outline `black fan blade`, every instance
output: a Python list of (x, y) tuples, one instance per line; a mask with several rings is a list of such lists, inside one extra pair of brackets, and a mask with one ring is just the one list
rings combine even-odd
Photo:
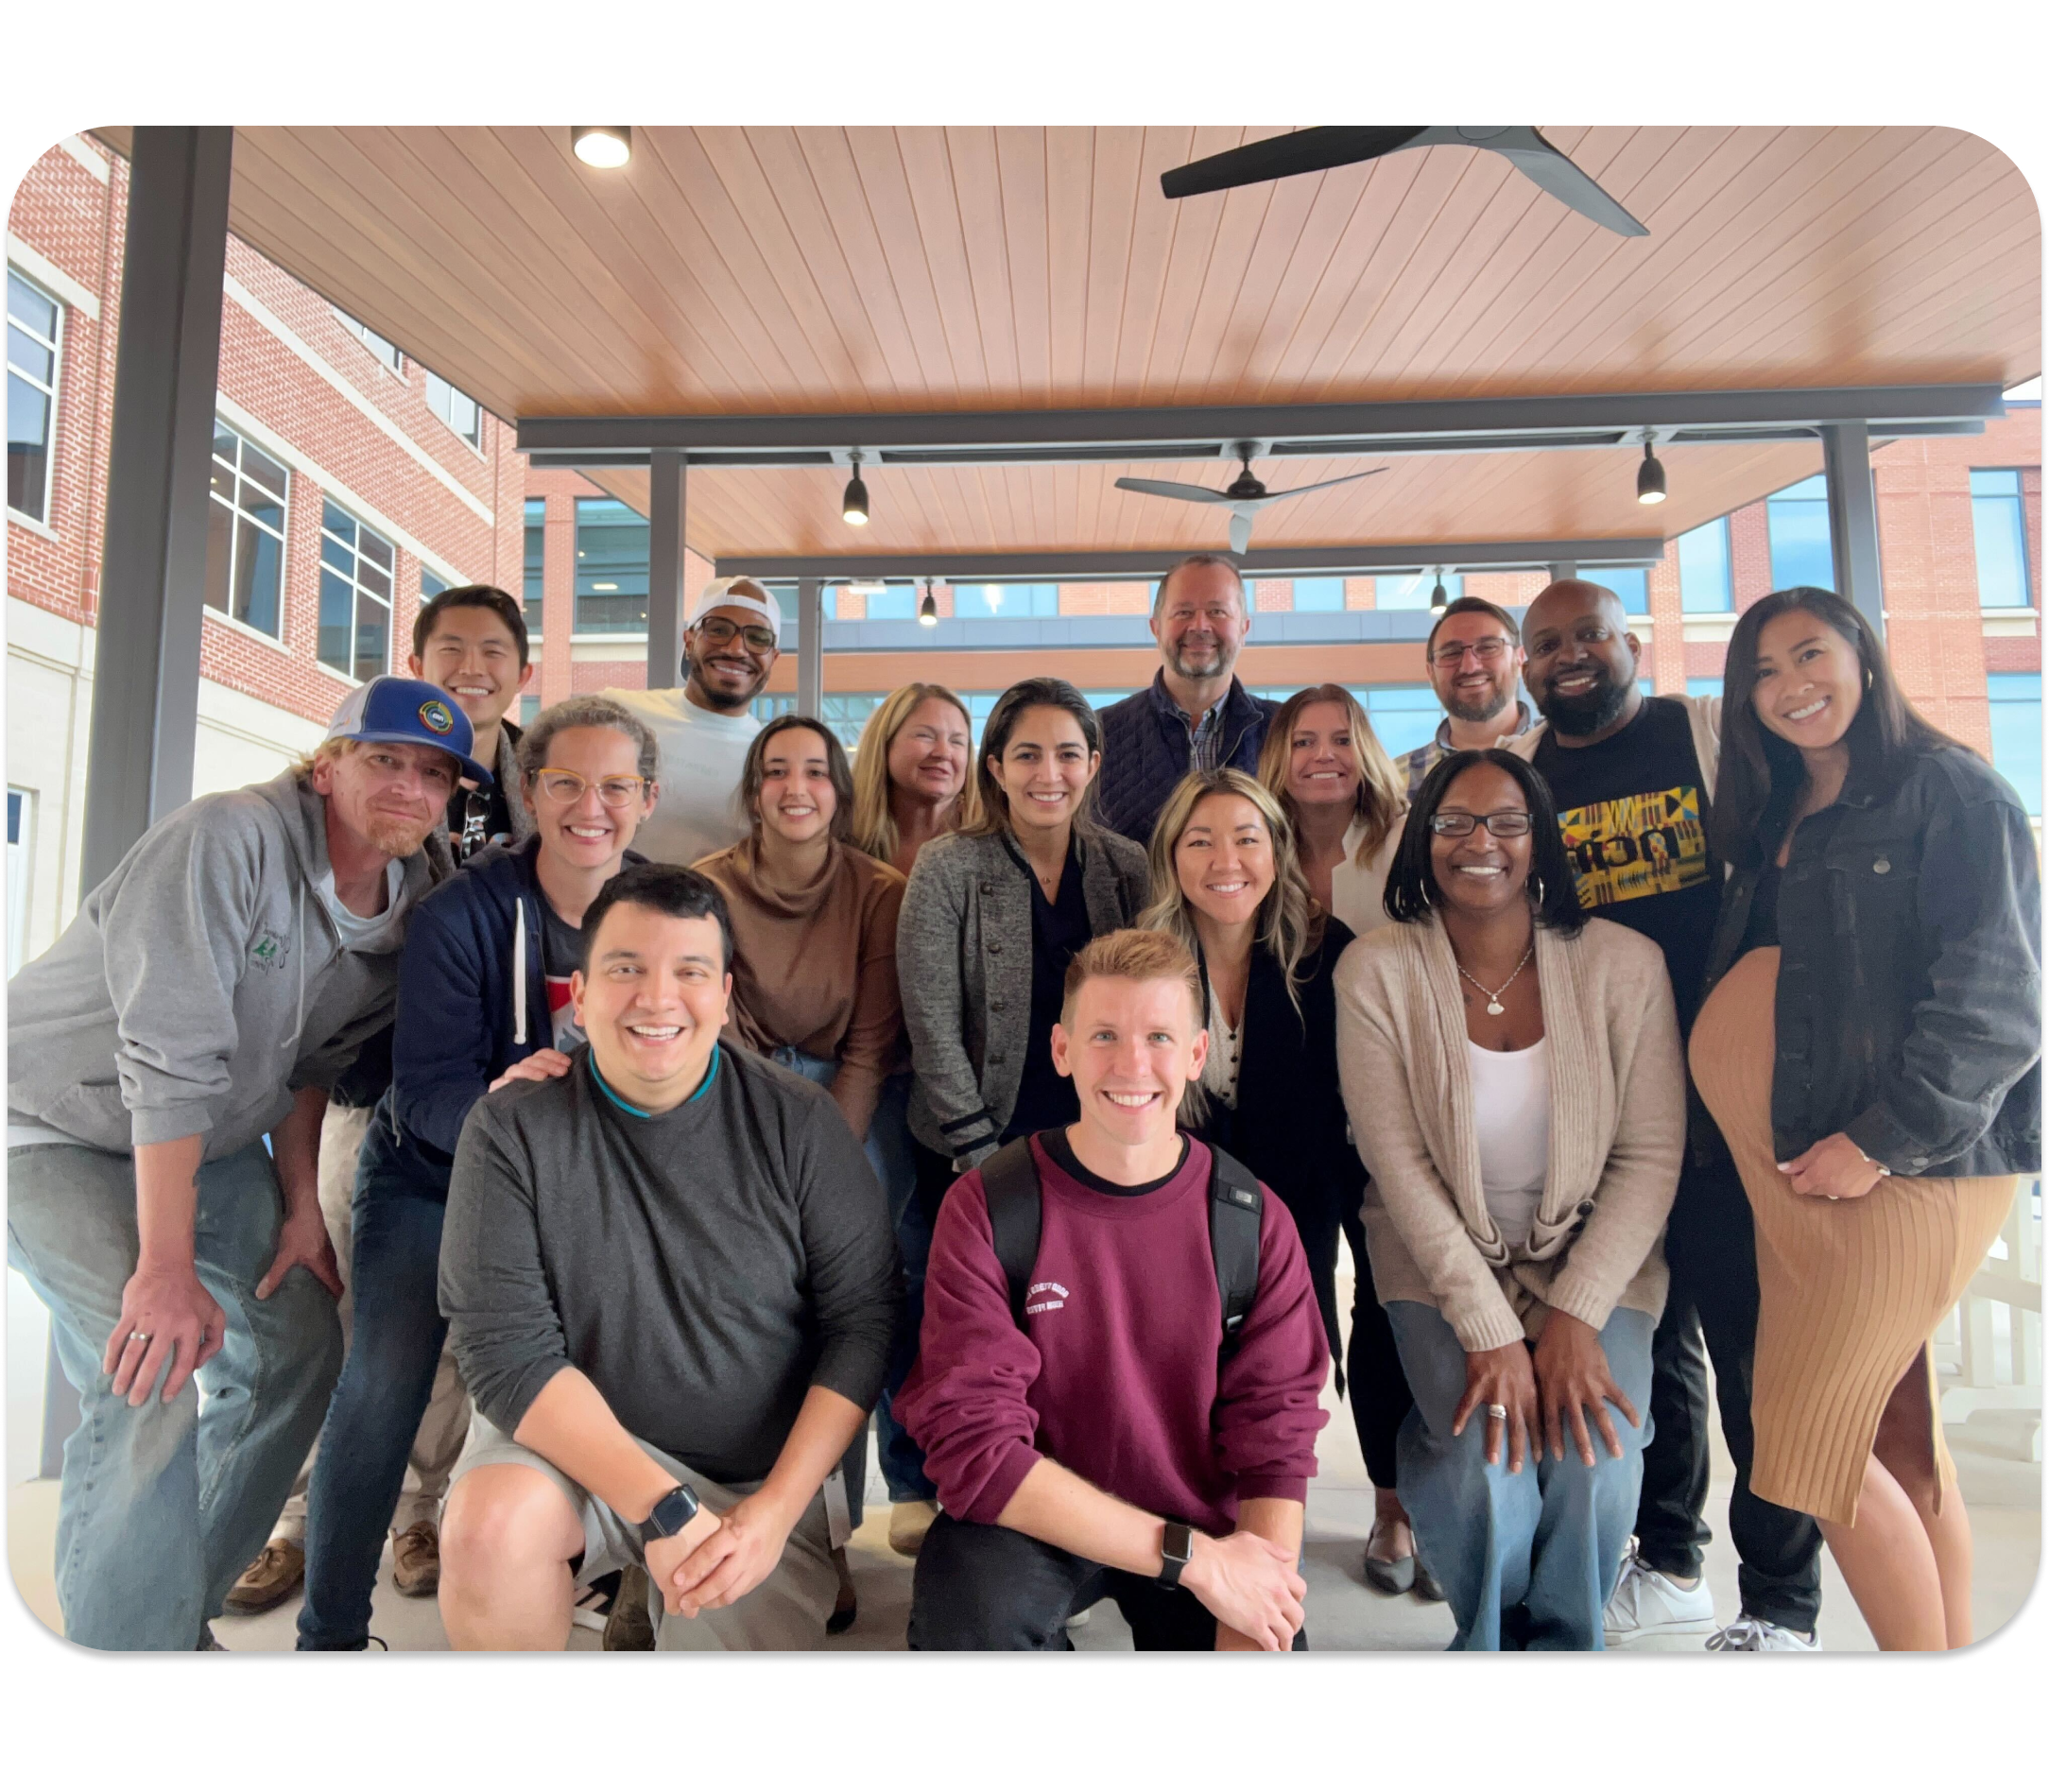
[(1427, 127), (1402, 128), (1313, 128), (1245, 145), (1162, 173), (1161, 182), (1164, 197), (1173, 199), (1337, 167), (1369, 160), (1403, 146)]

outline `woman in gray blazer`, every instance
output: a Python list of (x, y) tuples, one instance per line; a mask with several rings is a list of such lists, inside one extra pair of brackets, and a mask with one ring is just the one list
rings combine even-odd
[(921, 1196), (933, 1207), (951, 1180), (1011, 1139), (1078, 1118), (1071, 1085), (1052, 1069), (1049, 1042), (1068, 961), (1087, 939), (1131, 924), (1148, 896), (1145, 849), (1102, 828), (1093, 819), (1091, 797), (1102, 761), (1096, 714), (1073, 684), (1041, 677), (1014, 685), (999, 698), (985, 727), (976, 776), (983, 814), (978, 823), (927, 844), (914, 864), (899, 921), (898, 967), (915, 1076), (908, 1112), (913, 1134), (929, 1156), (921, 1163)]

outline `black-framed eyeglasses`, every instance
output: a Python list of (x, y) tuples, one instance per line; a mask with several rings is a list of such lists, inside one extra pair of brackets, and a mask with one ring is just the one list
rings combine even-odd
[(758, 625), (737, 625), (726, 618), (711, 617), (699, 621), (696, 627), (705, 640), (713, 646), (727, 646), (737, 636), (750, 652), (760, 654), (774, 650), (778, 642), (773, 629)]
[(1500, 661), (1513, 645), (1507, 638), (1497, 636), (1489, 636), (1469, 643), (1446, 644), (1431, 650), (1429, 656), (1431, 663), (1439, 667), (1450, 668), (1458, 665), (1469, 653), (1485, 664), (1491, 664)]
[(1531, 832), (1532, 817), (1525, 811), (1504, 811), (1481, 816), (1460, 811), (1441, 811), (1429, 818), (1428, 827), (1433, 834), (1447, 837), (1464, 837), (1472, 835), (1476, 827), (1484, 824), (1491, 836), (1498, 839), (1523, 837)]

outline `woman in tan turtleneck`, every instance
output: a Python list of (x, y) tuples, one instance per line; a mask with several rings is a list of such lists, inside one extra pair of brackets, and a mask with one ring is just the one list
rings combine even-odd
[[(853, 807), (853, 786), (846, 752), (827, 728), (807, 716), (779, 716), (754, 736), (743, 772), (739, 795), (752, 829), (748, 839), (692, 867), (720, 887), (734, 934), (727, 1037), (828, 1088), (846, 1121), (887, 1181), (887, 1161), (869, 1137), (886, 1077), (901, 1066), (903, 1024), (895, 957), (898, 915), (906, 880), (901, 872), (845, 843)], [(865, 1425), (845, 1460), (850, 1524), (861, 1525), (868, 1438)], [(844, 1630), (856, 1616), (854, 1591), (842, 1547), (835, 1547), (841, 1592), (829, 1629)]]

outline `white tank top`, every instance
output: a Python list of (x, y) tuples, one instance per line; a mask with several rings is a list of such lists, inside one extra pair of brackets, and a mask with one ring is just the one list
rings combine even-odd
[(1523, 1250), (1543, 1193), (1548, 1159), (1551, 1081), (1547, 1040), (1521, 1051), (1493, 1052), (1467, 1041), (1485, 1204), (1511, 1250)]

